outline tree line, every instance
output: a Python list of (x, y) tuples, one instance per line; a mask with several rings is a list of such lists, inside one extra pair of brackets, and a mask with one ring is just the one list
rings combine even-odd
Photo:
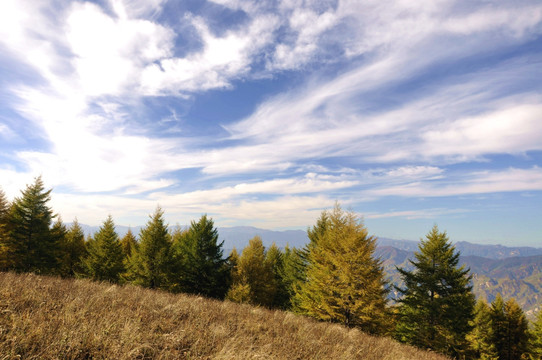
[(87, 238), (76, 219), (68, 229), (49, 206), (51, 190), (47, 190), (40, 176), (22, 191), (20, 196), (9, 202), (0, 189), (0, 271), (30, 272), (67, 277), (86, 277), (94, 280), (133, 284), (153, 289), (185, 293), (291, 311), (325, 321), (341, 323), (373, 334), (391, 336), (400, 341), (448, 355), (458, 359), (542, 359), (542, 311), (530, 328), (524, 312), (512, 298), (505, 302), (499, 295), (490, 305), (483, 301), (476, 302), (472, 291), (470, 270), (459, 265), (459, 255), (445, 233), (434, 227), (420, 243), (419, 248), (411, 262), (413, 270), (399, 269), (404, 285), (396, 287), (400, 296), (394, 304), (387, 301), (391, 286), (386, 279), (381, 260), (375, 257), (376, 241), (355, 213), (342, 210), (338, 204), (332, 211), (324, 211), (314, 226), (308, 229), (309, 242), (305, 247), (280, 249), (274, 244), (266, 250), (260, 237), (254, 237), (240, 253), (235, 249), (226, 257), (212, 219), (204, 215), (185, 229), (178, 227), (170, 229), (164, 220), (164, 211), (158, 207), (136, 237), (130, 229), (121, 239), (116, 232), (113, 218), (108, 216), (97, 232)]

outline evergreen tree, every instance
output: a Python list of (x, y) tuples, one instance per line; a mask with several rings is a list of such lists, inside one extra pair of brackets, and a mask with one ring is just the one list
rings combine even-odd
[(492, 324), (493, 336), (493, 340), (499, 360), (504, 360), (527, 359), (529, 348), (529, 343), (528, 322), (522, 310), (513, 298), (505, 302), (499, 294), (491, 305), (490, 313)]
[(266, 258), (265, 260), (269, 265), (272, 271), (274, 280), (274, 286), (275, 288), (273, 300), (271, 304), (271, 307), (282, 309), (287, 309), (290, 303), (288, 289), (283, 277), (284, 271), (284, 255), (282, 251), (273, 243), (266, 253)]
[(121, 244), (125, 258), (127, 258), (131, 257), (134, 252), (136, 251), (138, 244), (136, 238), (130, 228), (127, 232), (125, 235), (121, 240)]
[(53, 225), (51, 229), (51, 235), (53, 238), (56, 245), (55, 247), (57, 251), (55, 255), (57, 262), (57, 267), (51, 271), (56, 274), (62, 275), (63, 262), (65, 255), (65, 250), (67, 238), (66, 237), (68, 232), (67, 228), (62, 221), (62, 218), (58, 215), (56, 215), (56, 220)]
[(532, 344), (531, 353), (531, 359), (536, 360), (542, 360), (542, 310), (539, 310), (536, 320), (533, 325), (532, 335), (532, 339), (531, 344)]
[(79, 224), (77, 219), (74, 219), (73, 223), (67, 231), (63, 245), (63, 254), (61, 262), (61, 276), (70, 277), (82, 274), (83, 270), (82, 263), (83, 258), (87, 255), (85, 243), (85, 236), (83, 230)]
[(241, 299), (245, 302), (245, 293), (248, 289), (248, 302), (255, 305), (260, 305), (268, 307), (272, 306), (276, 287), (275, 286), (273, 270), (270, 263), (266, 261), (265, 249), (260, 236), (255, 236), (243, 250), (237, 264), (235, 273), (232, 277), (236, 280), (227, 296), (231, 300), (235, 301)]
[(7, 223), (7, 219), (9, 211), (10, 205), (3, 190), (0, 187), (0, 242), (3, 238), (3, 232), (1, 231), (7, 231), (7, 229), (5, 229)]
[(494, 343), (493, 344), (494, 339), (493, 330), (490, 311), (489, 307), (485, 301), (479, 300), (477, 303), (474, 311), (475, 315), (474, 319), (471, 324), (474, 329), (467, 336), (470, 346), (473, 351), (475, 358), (483, 360), (498, 360), (498, 355)]
[(218, 244), (218, 232), (214, 226), (214, 222), (205, 215), (203, 215), (198, 222), (192, 221), (190, 227), (187, 232), (180, 234), (175, 244), (175, 256), (178, 262), (178, 275), (173, 288), (184, 292), (202, 295), (214, 298), (223, 299), (230, 285), (230, 270), (228, 266), (227, 259), (223, 258), (222, 242)]
[(322, 214), (321, 221), (309, 232), (309, 236), (314, 236), (307, 257), (308, 263), (306, 274), (307, 281), (301, 284), (295, 296), (298, 300), (300, 310), (307, 315), (323, 320), (343, 323), (347, 326), (359, 326), (362, 330), (372, 333), (383, 333), (386, 329), (386, 296), (388, 292), (380, 260), (374, 258), (374, 253), (376, 246), (376, 238), (368, 235), (367, 230), (357, 216), (351, 212), (344, 212), (337, 204), (332, 212)]
[(302, 312), (298, 302), (298, 298), (294, 295), (299, 291), (301, 284), (305, 283), (306, 277), (305, 273), (306, 271), (306, 260), (308, 252), (304, 249), (289, 248), (287, 245), (283, 253), (283, 265), (281, 275), (282, 281), (288, 294), (289, 301), (285, 309), (291, 309), (296, 312)]
[(8, 217), (10, 209), (10, 205), (2, 189), (0, 187), (0, 270), (4, 270), (9, 268), (10, 257), (9, 256), (9, 250), (11, 250), (6, 247), (9, 245), (8, 236)]
[(95, 280), (115, 282), (119, 282), (121, 274), (125, 271), (124, 260), (124, 256), (118, 235), (115, 231), (115, 225), (110, 214), (100, 228), (94, 235), (93, 239), (88, 242), (88, 255), (83, 262), (83, 268), (87, 275)]
[(20, 271), (26, 271), (42, 273), (51, 273), (57, 266), (58, 244), (50, 229), (53, 217), (52, 209), (48, 206), (51, 190), (45, 190), (41, 177), (37, 177), (34, 183), (27, 186), (20, 197), (14, 200), (7, 218), (7, 236), (0, 241), (1, 256), (0, 263), (4, 268)]
[(250, 291), (250, 287), (247, 281), (242, 278), (241, 272), (239, 268), (239, 263), (240, 257), (235, 247), (231, 252), (228, 259), (229, 265), (231, 270), (230, 275), (232, 284), (228, 291), (226, 295), (226, 299), (238, 303), (249, 303), (251, 300)]
[(166, 288), (172, 267), (171, 241), (167, 226), (164, 221), (162, 209), (158, 207), (155, 212), (150, 218), (145, 228), (140, 231), (140, 243), (130, 258), (129, 273), (128, 277), (136, 284), (151, 288)]
[(471, 320), (473, 321), (475, 300), (470, 283), (471, 279), (468, 269), (458, 265), (460, 255), (451, 244), (445, 232), (441, 233), (435, 225), (419, 246), (419, 251), (415, 253), (415, 260), (410, 261), (414, 267), (413, 271), (397, 268), (406, 287), (397, 289), (402, 296), (399, 300), (399, 320), (396, 330), (396, 335), (399, 340), (422, 348), (426, 348), (455, 357), (463, 357), (468, 350), (468, 343), (465, 336), (472, 330)]

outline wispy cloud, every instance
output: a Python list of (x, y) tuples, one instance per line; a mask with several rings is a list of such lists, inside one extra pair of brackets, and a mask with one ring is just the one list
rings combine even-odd
[[(62, 189), (55, 206), (69, 214), (81, 211), (92, 217), (98, 210), (139, 214), (151, 210), (157, 202), (176, 214), (210, 212), (230, 223), (252, 219), (261, 226), (300, 226), (336, 199), (352, 204), (388, 197), (432, 197), (499, 192), (542, 191), (539, 166), (463, 169), (462, 164), (489, 164), (494, 156), (506, 154), (515, 156), (542, 150), (542, 96), (537, 79), (541, 77), (542, 59), (535, 51), (515, 51), (542, 35), (542, 5), (535, 1), (514, 1), (462, 3), (453, 0), (368, 2), (353, 1), (261, 1), (213, 0), (214, 6), (243, 13), (242, 20), (217, 28), (207, 14), (189, 10), (172, 15), (165, 12), (167, 0), (113, 0), (102, 2), (37, 3), (26, 0), (0, 1), (0, 64), (9, 68), (18, 80), (3, 83), (2, 93), (12, 98), (1, 105), (25, 120), (25, 131), (44, 143), (17, 145), (9, 154), (11, 163), (0, 164), (3, 186), (10, 195), (35, 175), (43, 174), (49, 184)], [(287, 84), (259, 97), (249, 115), (229, 121), (218, 118), (206, 123), (198, 117), (184, 119), (172, 104), (188, 104), (202, 94), (234, 90), (242, 84), (263, 79)], [(456, 211), (430, 207), (426, 210), (373, 213), (372, 217), (397, 216), (414, 218)], [(192, 127), (214, 127), (211, 135), (190, 136), (179, 126), (181, 121)], [(25, 137), (8, 123), (0, 123), (0, 138)], [(186, 30), (198, 45), (177, 50)], [(164, 107), (158, 119), (149, 116), (151, 106)], [(180, 180), (176, 172), (190, 169), (192, 178)], [(163, 19), (175, 15), (178, 28)], [(232, 108), (242, 106), (246, 92)], [(157, 125), (170, 129), (157, 135)]]
[(434, 182), (430, 181), (426, 181), (406, 182), (397, 186), (385, 186), (369, 190), (368, 193), (379, 196), (423, 197), (441, 197), (463, 195), (481, 194), (505, 192), (528, 191), (538, 191), (542, 190), (542, 169), (536, 166), (529, 169), (523, 169), (511, 168), (504, 170), (493, 171), (469, 172), (447, 178), (443, 181)]

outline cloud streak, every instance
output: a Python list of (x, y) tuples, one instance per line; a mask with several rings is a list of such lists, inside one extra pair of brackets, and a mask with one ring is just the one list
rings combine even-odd
[[(542, 58), (536, 50), (525, 49), (542, 36), (542, 5), (534, 1), (465, 4), (452, 0), (408, 2), (400, 0), (387, 2), (331, 1), (316, 2), (215, 0), (201, 7), (170, 13), (167, 0), (47, 3), (37, 6), (31, 1), (4, 0), (0, 4), (0, 63), (16, 81), (3, 80), (1, 119), (17, 114), (24, 125), (12, 126), (13, 122), (0, 123), (1, 139), (19, 139), (0, 166), (4, 187), (10, 195), (35, 175), (43, 174), (47, 182), (61, 190), (54, 206), (75, 216), (78, 209), (96, 222), (94, 214), (125, 209), (125, 218), (151, 210), (157, 202), (177, 215), (209, 212), (232, 224), (253, 219), (255, 224), (272, 227), (304, 225), (336, 200), (354, 206), (373, 204), (379, 199), (439, 197), (542, 190), (538, 159), (504, 166), (494, 160), (501, 156), (528, 159), (528, 154), (542, 152), (542, 96), (537, 79), (541, 77)], [(440, 216), (462, 210), (428, 206), (428, 210), (370, 211), (374, 219), (386, 217), (423, 218), (434, 210)], [(244, 115), (224, 116), (219, 111), (205, 116), (195, 110), (205, 98), (219, 99), (221, 107)], [(239, 91), (236, 101), (222, 99), (222, 94)], [(263, 91), (256, 98), (249, 92)]]

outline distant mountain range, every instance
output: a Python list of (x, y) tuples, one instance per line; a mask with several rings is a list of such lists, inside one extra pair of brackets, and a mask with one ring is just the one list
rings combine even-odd
[[(537, 311), (541, 310), (542, 302), (542, 255), (526, 256), (517, 255), (513, 257), (494, 259), (471, 255), (464, 256), (461, 251), (460, 263), (471, 269), (473, 276), (473, 291), (478, 298), (482, 298), (489, 302), (493, 301), (499, 292), (505, 299), (514, 298), (524, 310), (529, 318), (533, 319)], [(412, 269), (409, 259), (414, 259), (414, 251), (408, 251), (389, 246), (379, 246), (376, 255), (382, 259), (384, 268), (391, 284), (402, 286), (400, 277), (395, 266), (407, 269)], [(399, 294), (393, 289), (391, 297), (396, 298)], [(515, 248), (506, 248), (507, 253), (511, 252), (515, 253)], [(541, 249), (533, 248), (533, 252)], [(489, 253), (495, 255), (494, 251)]]
[[(514, 297), (531, 319), (542, 305), (542, 248), (526, 247), (510, 247), (499, 245), (484, 245), (465, 242), (458, 242), (454, 245), (461, 255), (461, 262), (471, 269), (473, 276), (473, 289), (476, 296), (491, 302), (499, 292), (506, 299)], [(257, 235), (261, 237), (264, 244), (268, 248), (273, 242), (282, 249), (286, 246), (301, 248), (308, 242), (307, 231), (299, 230), (275, 231), (246, 226), (242, 227), (228, 227), (218, 228), (220, 242), (224, 241), (224, 253), (228, 254), (235, 247), (239, 252), (247, 245), (250, 239)], [(377, 254), (381, 259), (392, 284), (400, 284), (400, 278), (395, 267), (411, 268), (409, 261), (418, 249), (419, 242), (410, 240), (398, 240), (379, 237)], [(86, 234), (92, 234), (100, 228), (81, 224)], [(130, 228), (123, 226), (117, 226), (116, 230), (121, 238)], [(134, 234), (138, 235), (141, 227), (131, 227)]]

